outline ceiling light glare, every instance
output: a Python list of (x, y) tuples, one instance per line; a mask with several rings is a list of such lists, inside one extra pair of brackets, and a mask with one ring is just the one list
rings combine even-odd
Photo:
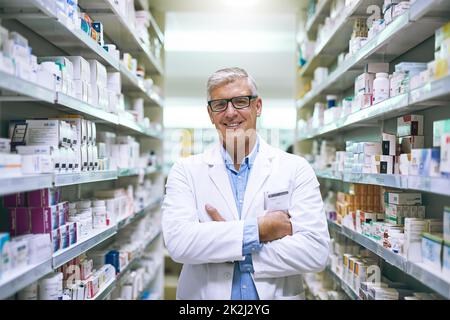
[(241, 8), (255, 6), (258, 2), (258, 0), (223, 0), (223, 3), (230, 7)]

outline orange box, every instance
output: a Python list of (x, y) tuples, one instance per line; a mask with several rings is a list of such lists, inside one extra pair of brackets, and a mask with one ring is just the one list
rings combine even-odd
[(362, 185), (362, 189), (361, 194), (365, 195), (369, 194), (369, 185)]

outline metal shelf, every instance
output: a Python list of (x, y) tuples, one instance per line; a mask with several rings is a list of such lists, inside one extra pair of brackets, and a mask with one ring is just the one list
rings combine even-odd
[[(52, 12), (44, 7), (36, 0), (22, 0), (12, 3), (5, 0), (0, 0), (0, 7), (4, 9), (3, 17), (17, 19), (32, 30), (47, 39), (50, 43), (72, 55), (81, 55), (88, 60), (90, 58), (99, 60), (103, 64), (121, 72), (124, 76), (126, 82), (130, 75), (124, 72), (120, 62), (116, 60), (105, 50), (79, 28), (70, 29), (60, 22), (56, 18)], [(105, 31), (111, 30), (118, 33), (117, 37), (125, 41), (131, 41), (134, 45), (128, 44), (122, 48), (129, 48), (129, 52), (141, 53), (144, 59), (147, 70), (156, 70), (159, 74), (163, 73), (161, 66), (137, 38), (134, 32), (127, 33), (123, 30), (131, 30), (126, 26), (128, 25), (120, 15), (116, 17), (117, 12), (114, 6), (110, 4), (107, 0), (97, 0), (95, 1), (84, 1), (83, 4), (90, 4), (88, 7), (98, 8), (95, 11), (105, 26)], [(158, 105), (160, 101), (154, 101), (147, 93), (147, 99)], [(122, 29), (118, 28), (117, 19), (120, 19), (120, 26), (124, 26)], [(109, 7), (110, 9), (109, 13), (105, 13), (104, 10)], [(105, 23), (110, 23), (110, 28), (106, 27)], [(23, 12), (25, 7), (27, 9), (26, 13)], [(35, 10), (30, 12), (30, 8)], [(138, 86), (139, 90), (143, 88)], [(39, 18), (36, 14), (40, 14)]]
[(105, 229), (100, 230), (95, 233), (89, 238), (75, 244), (68, 248), (56, 252), (53, 256), (53, 268), (57, 268), (66, 263), (77, 257), (83, 253), (94, 247), (112, 236), (117, 232), (117, 226), (112, 226)]
[(0, 196), (14, 193), (30, 191), (35, 190), (52, 187), (53, 175), (51, 174), (33, 175), (16, 177), (4, 178), (0, 178)]
[(441, 79), (433, 81), (421, 87), (411, 91), (409, 95), (410, 99), (409, 103), (412, 105), (416, 105), (433, 106), (442, 104), (443, 101), (446, 101), (447, 105), (450, 98), (450, 76), (447, 76)]
[(441, 295), (446, 299), (450, 299), (450, 280), (448, 277), (446, 278), (441, 274), (433, 273), (435, 272), (430, 271), (430, 268), (422, 263), (416, 263), (408, 262), (408, 274), (421, 282)]
[(325, 271), (329, 273), (337, 283), (340, 286), (347, 296), (353, 300), (361, 300), (359, 297), (359, 296), (350, 286), (346, 284), (344, 280), (339, 277), (328, 265), (325, 269)]
[(109, 282), (105, 284), (101, 290), (93, 297), (90, 299), (86, 299), (89, 300), (104, 300), (114, 289), (116, 285), (116, 279), (114, 278), (109, 281)]
[(20, 290), (38, 280), (47, 274), (53, 271), (52, 266), (52, 259), (49, 259), (41, 263), (34, 265), (28, 266), (15, 272), (11, 274), (5, 275), (1, 278), (0, 283), (0, 299), (5, 299), (11, 296)]
[(138, 32), (132, 28), (130, 23), (128, 23), (120, 12), (118, 7), (114, 5), (111, 1), (105, 0), (79, 0), (79, 6), (88, 12), (88, 14), (96, 20), (101, 21), (104, 27), (104, 32), (122, 51), (126, 50), (135, 56), (137, 55), (140, 60), (144, 64), (146, 71), (163, 75), (162, 67), (150, 51), (150, 43), (146, 44), (138, 35)]
[(118, 177), (123, 177), (140, 175), (141, 173), (145, 175), (156, 173), (161, 171), (161, 169), (154, 166), (150, 166), (152, 167), (140, 168), (119, 168), (118, 171)]
[(143, 80), (138, 77), (134, 74), (121, 62), (119, 67), (120, 69), (121, 74), (123, 75), (122, 80), (122, 85), (123, 89), (127, 91), (127, 95), (129, 91), (141, 93), (145, 93), (145, 89), (144, 87)]
[(312, 17), (307, 21), (306, 26), (306, 30), (308, 37), (312, 38), (316, 33), (318, 28), (319, 24), (323, 22), (323, 21), (330, 13), (331, 0), (322, 0), (316, 8), (316, 11)]
[(345, 226), (342, 226), (342, 233), (350, 239), (356, 242), (377, 255), (390, 264), (396, 267), (404, 272), (408, 272), (408, 267), (406, 258), (380, 245), (372, 239), (352, 230)]
[(335, 180), (339, 180), (344, 182), (368, 184), (377, 185), (401, 189), (415, 190), (418, 191), (450, 196), (450, 179), (443, 177), (406, 176), (405, 175), (377, 174), (347, 173), (343, 174), (339, 172), (334, 172), (330, 170), (316, 170), (316, 176), (319, 178)]
[(315, 130), (309, 130), (306, 134), (298, 136), (298, 139), (304, 140), (314, 138), (331, 134), (336, 131), (340, 131), (344, 129), (349, 129), (353, 127), (368, 124), (372, 124), (379, 120), (395, 117), (411, 111), (409, 107), (408, 98), (408, 94), (403, 94), (392, 98), (388, 99), (369, 107), (350, 114), (347, 116)]
[[(412, 21), (411, 15), (417, 6), (425, 5), (423, 4), (429, 0), (417, 0), (411, 7), (411, 11), (407, 12), (396, 19), (381, 32), (369, 41), (356, 53), (345, 61), (332, 72), (323, 84), (307, 93), (303, 99), (297, 101), (297, 108), (303, 108), (310, 107), (316, 102), (320, 101), (322, 95), (326, 93), (338, 93), (347, 89), (352, 86), (357, 75), (362, 73), (362, 70), (365, 64), (370, 61), (382, 61), (389, 62), (422, 42), (433, 35), (436, 29), (446, 22), (446, 19), (438, 18), (430, 19), (427, 15), (418, 21)], [(310, 70), (311, 75), (315, 70)], [(429, 5), (428, 10), (433, 7)], [(313, 67), (313, 61), (310, 66)], [(438, 1), (432, 1), (433, 3)]]
[(450, 179), (442, 177), (432, 177), (412, 176), (408, 176), (408, 189), (415, 190), (437, 194), (443, 195), (450, 196)]
[(429, 83), (408, 93), (404, 94), (388, 99), (370, 107), (361, 110), (351, 114), (332, 123), (298, 136), (298, 140), (303, 140), (315, 138), (323, 136), (328, 136), (337, 131), (346, 130), (355, 126), (371, 124), (375, 124), (376, 121), (396, 117), (408, 113), (448, 103), (450, 99), (450, 75), (441, 79)]
[(118, 222), (117, 226), (118, 230), (120, 230), (124, 228), (138, 219), (144, 216), (148, 213), (148, 211), (154, 208), (161, 202), (162, 198), (158, 198), (154, 200), (148, 205), (148, 206), (143, 209), (138, 211), (133, 215), (125, 218)]
[(112, 171), (102, 171), (80, 172), (76, 173), (54, 174), (54, 187), (86, 183), (96, 182), (101, 181), (112, 180), (117, 179), (117, 171), (116, 170)]
[(339, 224), (338, 224), (334, 221), (327, 219), (327, 223), (330, 229), (332, 229), (339, 233), (342, 233), (342, 226)]
[[(151, 103), (162, 107), (162, 99), (153, 93), (147, 93), (143, 87), (135, 83), (134, 78), (130, 78), (130, 72), (121, 67), (121, 63), (113, 57), (84, 32), (78, 28), (70, 29), (57, 19), (52, 12), (43, 6), (36, 0), (26, 0), (14, 1), (0, 0), (0, 17), (7, 19), (16, 19), (29, 28), (43, 37), (52, 44), (66, 52), (70, 55), (81, 55), (87, 59), (95, 59), (101, 62), (105, 66), (121, 72), (123, 76), (125, 84), (131, 85), (132, 89), (137, 91), (144, 98)], [(159, 74), (163, 74), (162, 68), (149, 51), (140, 42), (135, 45), (135, 51), (145, 58), (147, 70), (156, 70)], [(119, 32), (120, 38), (127, 40), (134, 39), (138, 41), (134, 32), (129, 35), (121, 36), (121, 30), (118, 30), (116, 17), (112, 12), (109, 16), (113, 27), (109, 29)], [(26, 95), (35, 94), (38, 88), (32, 87), (30, 91), (20, 83), (10, 83), (9, 86), (13, 88), (19, 88)], [(30, 97), (53, 103), (55, 100), (55, 92), (51, 100), (48, 91), (46, 99), (44, 93), (41, 89), (37, 97)], [(89, 1), (84, 1), (87, 3), (93, 3), (94, 6), (102, 3), (105, 6), (111, 6), (107, 0), (97, 0), (93, 2)], [(132, 48), (128, 51), (132, 52), (133, 47), (128, 46), (124, 48)], [(127, 24), (122, 18), (121, 23)]]
[(336, 28), (328, 34), (328, 39), (324, 40), (319, 46), (315, 48), (315, 54), (300, 71), (300, 76), (312, 76), (316, 67), (321, 66), (327, 66), (334, 60), (336, 60), (336, 55), (341, 52), (342, 52), (348, 48), (348, 44), (352, 34), (353, 26), (352, 18), (357, 16), (362, 13), (366, 14), (365, 12), (368, 6), (378, 3), (379, 4), (383, 1), (377, 0), (360, 0), (355, 2), (353, 6), (348, 8), (347, 11), (341, 14), (336, 23)]
[(143, 80), (142, 80), (131, 72), (123, 63), (120, 63), (120, 71), (123, 76), (122, 79), (122, 86), (127, 95), (133, 97), (139, 97), (144, 98), (146, 102), (162, 107), (163, 105), (162, 99), (156, 93), (152, 92), (147, 92), (144, 86)]
[[(47, 10), (36, 0), (21, 0), (20, 3), (13, 3), (13, 1), (1, 0), (0, 7), (4, 8), (2, 17), (16, 19), (39, 35), (44, 38), (55, 46), (61, 49), (71, 55), (81, 55), (87, 59), (96, 59), (104, 65), (113, 69), (118, 70), (120, 62), (116, 60), (94, 40), (79, 28), (72, 29), (68, 27), (63, 23), (57, 20), (57, 18), (51, 11)], [(22, 7), (28, 8), (33, 5), (36, 10), (33, 14), (23, 12)]]
[(152, 13), (149, 10), (150, 16), (150, 22), (153, 29), (158, 38), (162, 45), (163, 44), (164, 44), (165, 39), (164, 36)]
[(118, 177), (123, 177), (139, 175), (140, 169), (136, 168), (119, 168), (118, 171)]
[(350, 174), (344, 174), (343, 181), (347, 182), (377, 185), (395, 188), (406, 189), (408, 188), (408, 176), (388, 174), (372, 174), (352, 173)]
[(115, 125), (118, 123), (118, 119), (117, 115), (107, 112), (78, 99), (59, 92), (57, 92), (56, 97), (56, 103), (63, 107), (67, 107), (70, 111), (78, 113), (82, 115), (88, 119), (93, 119), (97, 122), (101, 122)]
[[(42, 101), (50, 103), (54, 103), (55, 99), (55, 91), (48, 89), (37, 84), (20, 78), (16, 76), (0, 71), (0, 89), (10, 91), (15, 93), (20, 96), (24, 96), (38, 101)], [(2, 94), (0, 97), (0, 101), (3, 100), (15, 100), (19, 97)]]
[(119, 115), (119, 119), (118, 123), (122, 128), (128, 132), (136, 133), (141, 135), (156, 139), (161, 139), (162, 135), (161, 133), (153, 131), (153, 130), (141, 127), (141, 126), (134, 121), (125, 117)]
[(316, 170), (316, 176), (319, 178), (321, 178), (335, 180), (342, 180), (343, 178), (343, 176), (341, 172), (337, 172), (330, 170)]
[(450, 0), (417, 0), (411, 7), (410, 11), (411, 21), (417, 21), (425, 16), (432, 17), (448, 17), (450, 13)]
[[(52, 186), (59, 187), (85, 183), (89, 183), (101, 181), (113, 180), (121, 177), (135, 175), (139, 174), (139, 169), (119, 169), (119, 171), (114, 170), (110, 171), (102, 171), (82, 172), (58, 174), (50, 174), (34, 175), (4, 178), (0, 178), (0, 196), (14, 193), (23, 192), (54, 187)], [(144, 174), (152, 174), (160, 171), (160, 169), (153, 167), (144, 170)]]
[(374, 253), (388, 263), (396, 267), (407, 274), (418, 280), (422, 283), (446, 298), (450, 300), (450, 281), (441, 274), (438, 274), (429, 270), (429, 267), (421, 263), (415, 263), (407, 261), (405, 257), (395, 253), (377, 243), (373, 240), (361, 234), (356, 232), (345, 226), (342, 226), (342, 234)]

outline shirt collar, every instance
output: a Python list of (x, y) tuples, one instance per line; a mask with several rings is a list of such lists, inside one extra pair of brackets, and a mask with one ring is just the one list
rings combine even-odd
[[(257, 136), (257, 139), (255, 144), (252, 150), (249, 155), (244, 158), (243, 165), (244, 163), (248, 166), (249, 170), (252, 167), (257, 155), (259, 151), (260, 142), (259, 141), (259, 136)], [(231, 158), (231, 157), (224, 147), (222, 145), (221, 151), (226, 167), (235, 171), (234, 164)]]

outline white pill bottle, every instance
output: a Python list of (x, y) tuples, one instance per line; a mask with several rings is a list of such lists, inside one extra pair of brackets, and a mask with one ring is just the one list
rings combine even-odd
[(376, 73), (376, 77), (373, 83), (373, 104), (376, 104), (385, 100), (389, 98), (390, 92), (390, 82), (388, 73)]

